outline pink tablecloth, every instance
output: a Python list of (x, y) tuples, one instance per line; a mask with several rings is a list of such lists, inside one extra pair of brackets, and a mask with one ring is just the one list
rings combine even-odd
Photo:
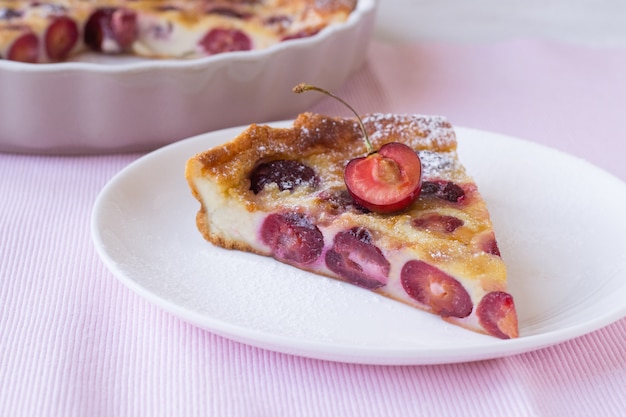
[[(74, 157), (0, 154), (0, 416), (394, 416), (417, 415), (458, 416), (623, 416), (626, 412), (626, 319), (595, 332), (555, 346), (520, 355), (480, 362), (430, 366), (369, 366), (328, 362), (286, 355), (239, 344), (194, 327), (153, 306), (119, 283), (99, 260), (92, 245), (89, 228), (91, 209), (98, 192), (114, 174), (141, 155), (135, 154)], [(512, 41), (486, 45), (415, 44), (403, 46), (373, 43), (367, 64), (338, 92), (361, 112), (411, 112), (445, 114), (454, 124), (510, 134), (557, 148), (584, 158), (626, 181), (626, 48), (605, 49), (532, 41)], [(329, 101), (323, 101), (313, 110), (340, 113), (344, 110)]]

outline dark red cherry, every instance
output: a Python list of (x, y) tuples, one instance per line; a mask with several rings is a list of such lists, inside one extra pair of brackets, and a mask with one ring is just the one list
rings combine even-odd
[(422, 261), (412, 260), (406, 263), (402, 269), (401, 274), (401, 282), (404, 289), (410, 297), (429, 307), (433, 313), (440, 315), (442, 317), (456, 317), (461, 318), (469, 316), (472, 312), (473, 306), (470, 296), (463, 286), (454, 278), (449, 275), (438, 268)]
[(384, 144), (378, 151), (364, 157), (353, 159), (347, 164), (344, 174), (344, 179), (348, 190), (357, 203), (374, 212), (381, 213), (392, 213), (405, 209), (417, 199), (421, 186), (421, 162), (416, 152), (406, 145), (396, 142)]
[(84, 34), (84, 41), (87, 46), (96, 51), (103, 51), (109, 53), (117, 53), (122, 52), (129, 47), (136, 39), (138, 32), (136, 12), (132, 10), (123, 8), (102, 8), (95, 11), (90, 17), (85, 25)]
[(288, 190), (293, 191), (296, 187), (306, 185), (316, 188), (319, 183), (319, 178), (313, 169), (306, 165), (300, 162), (292, 160), (276, 160), (261, 164), (256, 167), (250, 176), (250, 180), (251, 184), (250, 189), (257, 195), (267, 184), (276, 183), (280, 191)]
[(211, 55), (226, 52), (252, 50), (252, 40), (243, 32), (237, 29), (230, 29), (216, 28), (211, 30), (200, 40), (199, 44), (206, 54)]
[(487, 293), (480, 302), (477, 308), (477, 315), (480, 323), (487, 332), (496, 337), (504, 339), (514, 338), (518, 337), (518, 321), (513, 298), (510, 294), (500, 291)]
[(461, 202), (465, 196), (465, 192), (462, 187), (451, 181), (423, 181), (421, 192), (424, 195), (433, 195), (443, 200), (451, 202)]
[(118, 8), (113, 13), (111, 17), (111, 21), (114, 37), (116, 41), (122, 50), (129, 48), (136, 39), (138, 35), (138, 30), (137, 13), (133, 10), (122, 8)]
[(39, 39), (33, 32), (28, 32), (19, 36), (8, 49), (6, 59), (14, 61), (29, 63), (37, 63), (39, 60)]
[(386, 285), (390, 268), (390, 264), (378, 247), (374, 245), (371, 235), (367, 229), (358, 227), (337, 234), (334, 239), (332, 249), (326, 252), (325, 261), (328, 268), (350, 283), (369, 289), (374, 289)]
[(324, 244), (322, 232), (303, 214), (292, 212), (288, 212), (279, 214), (275, 213), (268, 216), (263, 223), (260, 230), (260, 237), (262, 241), (272, 249), (272, 253), (274, 257), (282, 261), (293, 264), (306, 264), (314, 261), (321, 255)]
[(105, 39), (113, 37), (111, 25), (111, 16), (114, 9), (110, 8), (104, 8), (94, 11), (86, 22), (83, 35), (85, 44), (94, 51), (102, 51), (102, 45)]
[(49, 59), (55, 61), (59, 61), (65, 59), (78, 41), (79, 35), (79, 30), (76, 21), (66, 16), (61, 16), (54, 19), (52, 23), (48, 27), (45, 34), (44, 41), (46, 53)]
[(300, 93), (313, 90), (327, 95), (339, 101), (351, 110), (356, 117), (362, 132), (367, 151), (367, 156), (356, 158), (348, 162), (344, 172), (344, 179), (347, 189), (357, 204), (373, 212), (382, 213), (391, 213), (403, 210), (413, 203), (419, 195), (422, 181), (421, 177), (422, 171), (420, 158), (414, 150), (402, 143), (392, 142), (383, 145), (378, 151), (374, 151), (361, 117), (347, 102), (324, 89), (302, 83), (293, 88), (294, 93)]

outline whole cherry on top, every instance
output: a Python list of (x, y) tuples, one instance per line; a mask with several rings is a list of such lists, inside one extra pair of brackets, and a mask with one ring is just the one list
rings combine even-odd
[(293, 88), (293, 92), (300, 93), (313, 90), (327, 95), (339, 101), (351, 110), (356, 117), (362, 132), (368, 155), (350, 160), (344, 170), (344, 180), (348, 191), (357, 204), (373, 212), (383, 214), (393, 213), (403, 210), (413, 203), (419, 195), (422, 183), (421, 176), (422, 171), (421, 162), (416, 152), (407, 145), (397, 142), (390, 142), (375, 150), (372, 145), (361, 118), (349, 104), (339, 97), (321, 88), (302, 83)]

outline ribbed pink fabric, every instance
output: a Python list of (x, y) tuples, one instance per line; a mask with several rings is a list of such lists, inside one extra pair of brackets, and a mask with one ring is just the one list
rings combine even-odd
[[(286, 416), (421, 416), (626, 416), (626, 319), (566, 343), (525, 354), (481, 362), (432, 366), (368, 366), (327, 362), (280, 354), (236, 343), (195, 327), (153, 306), (119, 283), (98, 259), (90, 239), (90, 213), (97, 194), (114, 174), (141, 155), (134, 154), (75, 157), (0, 154), (0, 416), (118, 416)], [(454, 124), (516, 135), (579, 155), (626, 180), (626, 140), (626, 48), (600, 49), (536, 41), (513, 41), (487, 45), (414, 44), (402, 46), (373, 43), (367, 64), (338, 92), (361, 112), (411, 112), (445, 114)], [(345, 110), (325, 99), (314, 110), (342, 114)]]

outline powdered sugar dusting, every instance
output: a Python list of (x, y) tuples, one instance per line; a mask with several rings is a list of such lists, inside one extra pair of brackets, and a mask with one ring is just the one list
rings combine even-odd
[(428, 149), (435, 151), (446, 151), (456, 148), (456, 137), (453, 127), (445, 117), (441, 116), (412, 115), (406, 114), (376, 113), (368, 115), (363, 118), (363, 122), (370, 133), (370, 139), (374, 142), (387, 142), (391, 140), (396, 140), (405, 143), (417, 150)]
[(427, 151), (418, 152), (422, 166), (422, 174), (425, 179), (437, 177), (449, 178), (454, 173), (460, 169), (458, 161), (456, 158), (454, 153), (446, 153)]

